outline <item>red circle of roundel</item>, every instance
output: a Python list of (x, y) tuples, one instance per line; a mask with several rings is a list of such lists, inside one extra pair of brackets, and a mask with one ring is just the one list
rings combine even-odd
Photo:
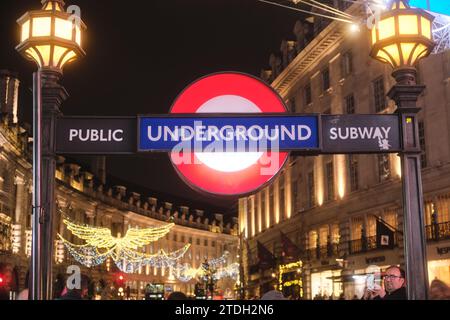
[[(219, 96), (232, 95), (241, 97), (250, 101), (264, 113), (283, 113), (287, 112), (285, 105), (277, 93), (271, 88), (261, 81), (252, 76), (241, 73), (229, 72), (215, 74), (201, 78), (189, 86), (178, 96), (171, 109), (170, 114), (197, 113), (199, 108), (208, 101)], [(171, 154), (172, 163), (180, 176), (192, 187), (208, 193), (229, 196), (247, 194), (255, 191), (269, 182), (283, 167), (289, 155), (285, 152), (277, 153), (266, 152), (258, 162), (243, 170), (232, 172), (223, 172), (215, 170), (200, 162), (192, 152), (189, 156), (192, 161), (188, 163), (176, 164), (174, 160), (175, 155)], [(261, 170), (270, 166), (274, 166), (274, 163), (267, 164), (267, 159), (277, 159), (276, 166), (271, 168), (271, 175), (262, 175)]]

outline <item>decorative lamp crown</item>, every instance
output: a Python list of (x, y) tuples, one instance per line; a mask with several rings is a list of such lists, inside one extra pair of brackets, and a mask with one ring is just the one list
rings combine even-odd
[(390, 9), (382, 13), (378, 25), (371, 30), (371, 39), (372, 49), (370, 55), (374, 58), (382, 62), (390, 64), (394, 69), (405, 68), (412, 68), (418, 60), (429, 55), (432, 51), (435, 45), (432, 35), (432, 23), (434, 19), (432, 15), (421, 9), (411, 8), (406, 0), (393, 0), (390, 5)]
[(42, 9), (27, 12), (17, 21), (21, 29), (21, 42), (16, 48), (17, 51), (28, 59), (36, 62), (41, 69), (49, 69), (61, 72), (64, 66), (68, 63), (84, 56), (85, 52), (82, 48), (82, 34), (86, 28), (79, 15), (65, 12), (64, 8), (65, 4), (63, 0), (42, 0)]

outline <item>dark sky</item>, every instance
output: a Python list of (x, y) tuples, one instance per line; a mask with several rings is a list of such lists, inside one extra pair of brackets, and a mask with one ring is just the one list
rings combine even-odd
[[(302, 18), (301, 13), (251, 0), (154, 0), (148, 1), (76, 0), (65, 3), (80, 5), (82, 12), (82, 18), (88, 27), (83, 46), (88, 54), (85, 58), (69, 65), (65, 68), (62, 82), (70, 94), (69, 100), (64, 103), (62, 110), (65, 115), (81, 115), (122, 116), (152, 113), (167, 113), (176, 96), (194, 80), (207, 74), (222, 71), (240, 71), (259, 76), (261, 69), (267, 67), (270, 54), (279, 50), (282, 39), (293, 39), (292, 29), (296, 20)], [(166, 154), (146, 154), (144, 155), (112, 157), (107, 158), (108, 171), (112, 175), (155, 190), (174, 194), (197, 202), (202, 201), (221, 208), (225, 212), (236, 203), (236, 199), (226, 199), (207, 197), (192, 190), (179, 179)], [(0, 53), (0, 68), (17, 71), (22, 82), (20, 111), (23, 118), (31, 122), (31, 80), (35, 65), (19, 56), (14, 49), (19, 40), (19, 31), (16, 21), (25, 11), (40, 8), (40, 0), (0, 0), (0, 38), (2, 42)]]

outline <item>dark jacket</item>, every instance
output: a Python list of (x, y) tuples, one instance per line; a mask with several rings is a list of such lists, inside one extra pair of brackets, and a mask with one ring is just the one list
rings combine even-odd
[(407, 300), (407, 296), (406, 287), (402, 287), (391, 293), (386, 293), (386, 295), (382, 298), (381, 298), (378, 296), (373, 299), (374, 300)]
[(389, 294), (387, 292), (384, 298), (382, 299), (384, 300), (407, 300), (407, 294), (406, 287), (403, 287), (399, 289)]

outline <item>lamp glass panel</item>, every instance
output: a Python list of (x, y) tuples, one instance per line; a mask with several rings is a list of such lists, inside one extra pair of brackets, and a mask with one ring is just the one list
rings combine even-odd
[(53, 66), (56, 67), (57, 67), (60, 61), (63, 56), (68, 50), (68, 49), (63, 47), (57, 46), (55, 46), (54, 49), (53, 62)]
[(400, 34), (418, 35), (419, 34), (418, 23), (418, 17), (415, 15), (401, 15), (397, 18), (399, 19), (399, 30)]
[(36, 51), (32, 48), (30, 48), (26, 50), (26, 54), (31, 58), (40, 66), (42, 66), (41, 64), (41, 60), (39, 56)]
[(421, 17), (421, 23), (422, 31), (422, 35), (428, 38), (429, 39), (431, 39), (431, 22), (427, 19), (423, 17)]
[(428, 50), (426, 46), (422, 44), (419, 44), (413, 54), (411, 60), (411, 64), (414, 65), (420, 57), (426, 54)]
[(395, 64), (395, 66), (399, 66), (400, 64), (400, 53), (397, 44), (392, 44), (394, 45), (390, 45), (384, 48), (383, 48), (391, 57), (391, 58)]
[(48, 2), (45, 8), (46, 11), (51, 11), (53, 8), (53, 3), (52, 2)]
[(406, 9), (406, 7), (403, 2), (404, 1), (400, 1), (399, 5), (399, 9)]
[(372, 37), (372, 45), (376, 43), (377, 39), (376, 37), (377, 31), (376, 33), (377, 29), (375, 26), (372, 29), (372, 33), (371, 31)]
[(32, 34), (33, 37), (41, 37), (50, 36), (51, 34), (51, 17), (38, 17), (32, 19), (33, 26), (32, 29), (33, 29)]
[(400, 45), (401, 47), (403, 59), (403, 64), (408, 65), (409, 63), (409, 59), (414, 49), (415, 43), (401, 43)]
[(62, 19), (60, 18), (55, 18), (55, 36), (68, 40), (72, 40), (72, 25), (71, 21)]
[(384, 51), (380, 50), (377, 54), (377, 58), (382, 60), (383, 62), (392, 64), (391, 60), (389, 56)]
[(395, 35), (395, 19), (394, 17), (390, 17), (379, 22), (379, 40), (382, 40), (391, 37)]
[(59, 12), (63, 11), (60, 3), (55, 3), (55, 7), (56, 11), (61, 11)]
[(36, 46), (36, 50), (41, 54), (43, 62), (43, 67), (49, 66), (50, 62), (51, 52), (51, 46), (49, 45), (43, 45), (41, 46)]
[(21, 37), (21, 42), (22, 42), (28, 39), (30, 34), (29, 35), (30, 27), (30, 20), (27, 20), (26, 22), (22, 24)]
[(81, 31), (79, 26), (77, 25), (75, 25), (76, 31), (76, 40), (77, 44), (81, 47)]
[(60, 66), (61, 70), (63, 68), (65, 64), (69, 62), (75, 58), (76, 58), (76, 56), (75, 52), (71, 51), (64, 57), (64, 58), (61, 63)]

